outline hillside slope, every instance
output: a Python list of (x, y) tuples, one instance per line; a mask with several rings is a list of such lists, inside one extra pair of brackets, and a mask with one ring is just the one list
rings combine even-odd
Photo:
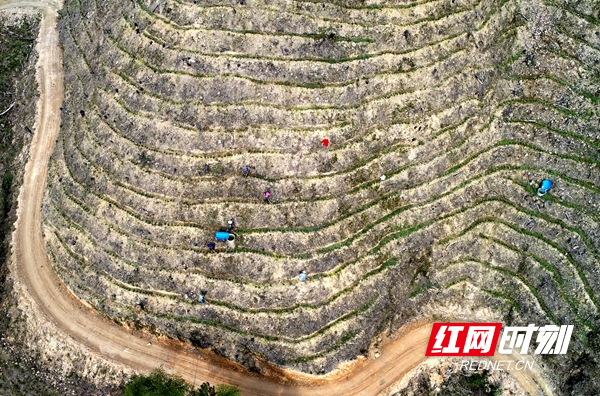
[[(598, 221), (600, 189), (598, 115), (600, 43), (598, 10), (590, 2), (466, 1), (385, 2), (187, 1), (102, 3), (82, 0), (65, 2), (61, 27), (66, 72), (62, 130), (52, 162), (44, 208), (44, 233), (55, 270), (77, 296), (120, 323), (185, 340), (256, 370), (257, 358), (309, 373), (327, 373), (340, 362), (377, 349), (378, 336), (418, 318), (501, 320), (507, 323), (566, 323), (578, 325), (571, 348), (582, 349), (588, 331), (595, 328), (600, 286)], [(239, 234), (234, 247), (219, 244), (217, 255), (204, 246), (233, 217)], [(556, 183), (550, 193), (541, 199), (534, 192), (545, 177)], [(196, 303), (198, 292), (206, 292), (206, 305)], [(305, 283), (296, 279), (301, 269), (310, 275)], [(271, 204), (262, 203), (263, 192), (271, 191)], [(248, 178), (241, 174), (244, 165), (252, 166)], [(328, 137), (328, 149), (319, 142)]]

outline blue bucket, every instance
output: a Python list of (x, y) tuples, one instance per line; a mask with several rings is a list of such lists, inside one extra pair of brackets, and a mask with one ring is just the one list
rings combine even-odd
[(546, 179), (542, 181), (542, 185), (541, 186), (542, 190), (546, 191), (548, 190), (552, 187), (553, 183), (552, 181)]
[(222, 231), (218, 231), (215, 233), (215, 237), (217, 241), (225, 241), (229, 240), (230, 234), (227, 232)]
[(538, 190), (537, 192), (538, 196), (542, 196), (545, 195), (548, 190), (552, 187), (553, 183), (551, 180), (545, 179), (544, 181), (543, 179), (541, 186)]

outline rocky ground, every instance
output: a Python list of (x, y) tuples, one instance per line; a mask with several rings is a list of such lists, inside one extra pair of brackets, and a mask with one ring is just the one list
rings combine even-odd
[(401, 381), (391, 387), (385, 392), (385, 396), (416, 396), (433, 395), (448, 396), (465, 395), (488, 396), (523, 396), (528, 394), (518, 388), (508, 373), (496, 370), (482, 371), (475, 373), (460, 369), (460, 359), (437, 360), (429, 361), (417, 367)]

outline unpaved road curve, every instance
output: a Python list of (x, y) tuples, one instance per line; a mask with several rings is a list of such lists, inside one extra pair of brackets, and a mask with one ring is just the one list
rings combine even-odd
[[(47, 174), (48, 162), (58, 135), (60, 123), (60, 108), (63, 97), (63, 81), (62, 62), (56, 27), (58, 3), (54, 1), (38, 1), (0, 0), (0, 10), (11, 7), (36, 5), (45, 8), (37, 48), (40, 55), (37, 73), (41, 97), (38, 106), (38, 117), (19, 199), (18, 218), (13, 236), (13, 259), (16, 264), (18, 279), (26, 285), (28, 293), (44, 315), (61, 331), (88, 349), (116, 362), (128, 365), (137, 370), (149, 371), (163, 365), (167, 371), (177, 373), (191, 383), (209, 382), (234, 384), (239, 387), (244, 395), (377, 395), (425, 359), (424, 353), (431, 329), (430, 325), (424, 324), (405, 331), (399, 339), (389, 342), (378, 359), (361, 361), (346, 373), (311, 380), (308, 376), (296, 376), (296, 385), (275, 382), (245, 371), (214, 356), (197, 351), (180, 344), (132, 333), (114, 324), (87, 307), (70, 293), (53, 271), (47, 257), (41, 232), (41, 206)], [(540, 394), (540, 387), (524, 372), (520, 372), (514, 377), (520, 385), (534, 395)]]

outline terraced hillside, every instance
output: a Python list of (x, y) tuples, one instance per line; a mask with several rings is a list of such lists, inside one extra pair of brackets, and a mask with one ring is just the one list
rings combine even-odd
[[(505, 0), (361, 1), (230, 0), (101, 2), (94, 0), (68, 0), (61, 23), (66, 72), (62, 130), (52, 162), (44, 207), (46, 247), (57, 272), (76, 295), (118, 322), (185, 340), (255, 369), (259, 359), (311, 373), (323, 373), (379, 344), (378, 336), (418, 318), (504, 318), (505, 323), (566, 323), (578, 325), (572, 348), (582, 348), (586, 332), (595, 326), (600, 289), (599, 172), (600, 18), (592, 0), (577, 3)], [(206, 245), (234, 217), (238, 239), (210, 253)], [(543, 178), (551, 178), (556, 186), (541, 199), (534, 193)], [(206, 292), (207, 305), (196, 302), (198, 292)], [(309, 274), (306, 283), (297, 279), (301, 269)], [(271, 192), (271, 205), (261, 200), (266, 190)], [(244, 165), (252, 166), (248, 178), (242, 175)]]

